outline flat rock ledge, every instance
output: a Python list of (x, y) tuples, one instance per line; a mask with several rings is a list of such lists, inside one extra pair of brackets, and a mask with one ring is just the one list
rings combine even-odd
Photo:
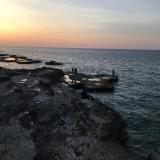
[(141, 158), (135, 154), (131, 153), (126, 144), (128, 138), (127, 127), (127, 123), (121, 118), (120, 114), (108, 106), (95, 99), (91, 96), (89, 100), (81, 99), (81, 95), (71, 88), (67, 86), (63, 81), (64, 74), (62, 70), (45, 68), (30, 70), (10, 70), (2, 68), (0, 70), (0, 152), (0, 159), (3, 160), (140, 160)]
[(39, 60), (35, 60), (27, 58), (28, 57), (14, 55), (4, 54), (0, 54), (0, 62), (4, 62), (9, 63), (15, 62), (19, 64), (30, 64), (41, 63), (41, 61)]

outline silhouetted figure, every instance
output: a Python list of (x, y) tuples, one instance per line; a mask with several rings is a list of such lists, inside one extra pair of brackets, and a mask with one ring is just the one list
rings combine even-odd
[(74, 71), (74, 68), (72, 68), (72, 75)]
[(88, 96), (87, 89), (85, 87), (82, 91), (81, 96), (82, 99), (89, 99), (89, 94)]
[(74, 69), (75, 75), (77, 74), (77, 68)]
[(71, 80), (72, 78), (72, 85), (73, 83), (73, 78), (74, 80), (73, 76), (74, 72), (74, 68), (72, 68), (72, 75)]
[(113, 78), (115, 76), (115, 72), (113, 68), (112, 73)]
[(77, 68), (75, 68), (74, 71), (74, 82), (76, 85), (77, 73)]

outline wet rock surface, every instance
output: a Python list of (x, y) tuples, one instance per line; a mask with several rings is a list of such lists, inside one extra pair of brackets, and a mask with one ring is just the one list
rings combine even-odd
[(1, 68), (0, 71), (0, 76), (10, 76), (5, 80), (1, 81), (0, 86), (0, 159), (3, 160), (69, 160), (138, 160), (142, 158), (130, 152), (126, 145), (128, 137), (127, 128), (127, 124), (116, 111), (97, 100), (91, 97), (89, 99), (81, 99), (81, 95), (64, 84), (62, 79), (64, 75), (63, 70), (45, 68), (30, 70), (9, 70)]
[(64, 77), (65, 83), (72, 87), (72, 88), (77, 89), (84, 89), (88, 91), (89, 92), (113, 92), (115, 88), (115, 82), (118, 82), (118, 76), (116, 75), (113, 76), (108, 74), (99, 74), (95, 75), (73, 72), (66, 72)]
[(8, 63), (15, 62), (19, 64), (30, 64), (41, 63), (41, 61), (39, 60), (35, 60), (27, 58), (27, 57), (15, 55), (4, 54), (0, 54), (0, 62), (7, 62)]

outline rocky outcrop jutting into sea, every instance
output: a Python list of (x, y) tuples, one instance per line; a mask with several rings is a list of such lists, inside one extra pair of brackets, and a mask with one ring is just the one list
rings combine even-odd
[(95, 99), (91, 97), (89, 100), (81, 98), (80, 94), (67, 86), (63, 81), (63, 76), (64, 74), (62, 70), (45, 68), (30, 70), (9, 70), (1, 68), (0, 71), (0, 145), (0, 159), (3, 160), (77, 160), (139, 160), (140, 158), (136, 155), (131, 153), (126, 146), (127, 138), (128, 140), (127, 126), (126, 122), (121, 117), (119, 113)]

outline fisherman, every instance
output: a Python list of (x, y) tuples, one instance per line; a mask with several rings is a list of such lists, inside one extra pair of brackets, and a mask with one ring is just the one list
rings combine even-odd
[(112, 77), (114, 77), (115, 76), (115, 72), (113, 68), (112, 73)]
[(73, 76), (74, 69), (73, 67), (72, 70), (72, 74)]
[(75, 75), (77, 74), (77, 68), (74, 69)]
[(73, 80), (74, 68), (72, 68), (72, 76), (71, 74), (72, 83), (73, 85)]
[(77, 73), (77, 68), (75, 68), (74, 71), (74, 82), (76, 85)]

